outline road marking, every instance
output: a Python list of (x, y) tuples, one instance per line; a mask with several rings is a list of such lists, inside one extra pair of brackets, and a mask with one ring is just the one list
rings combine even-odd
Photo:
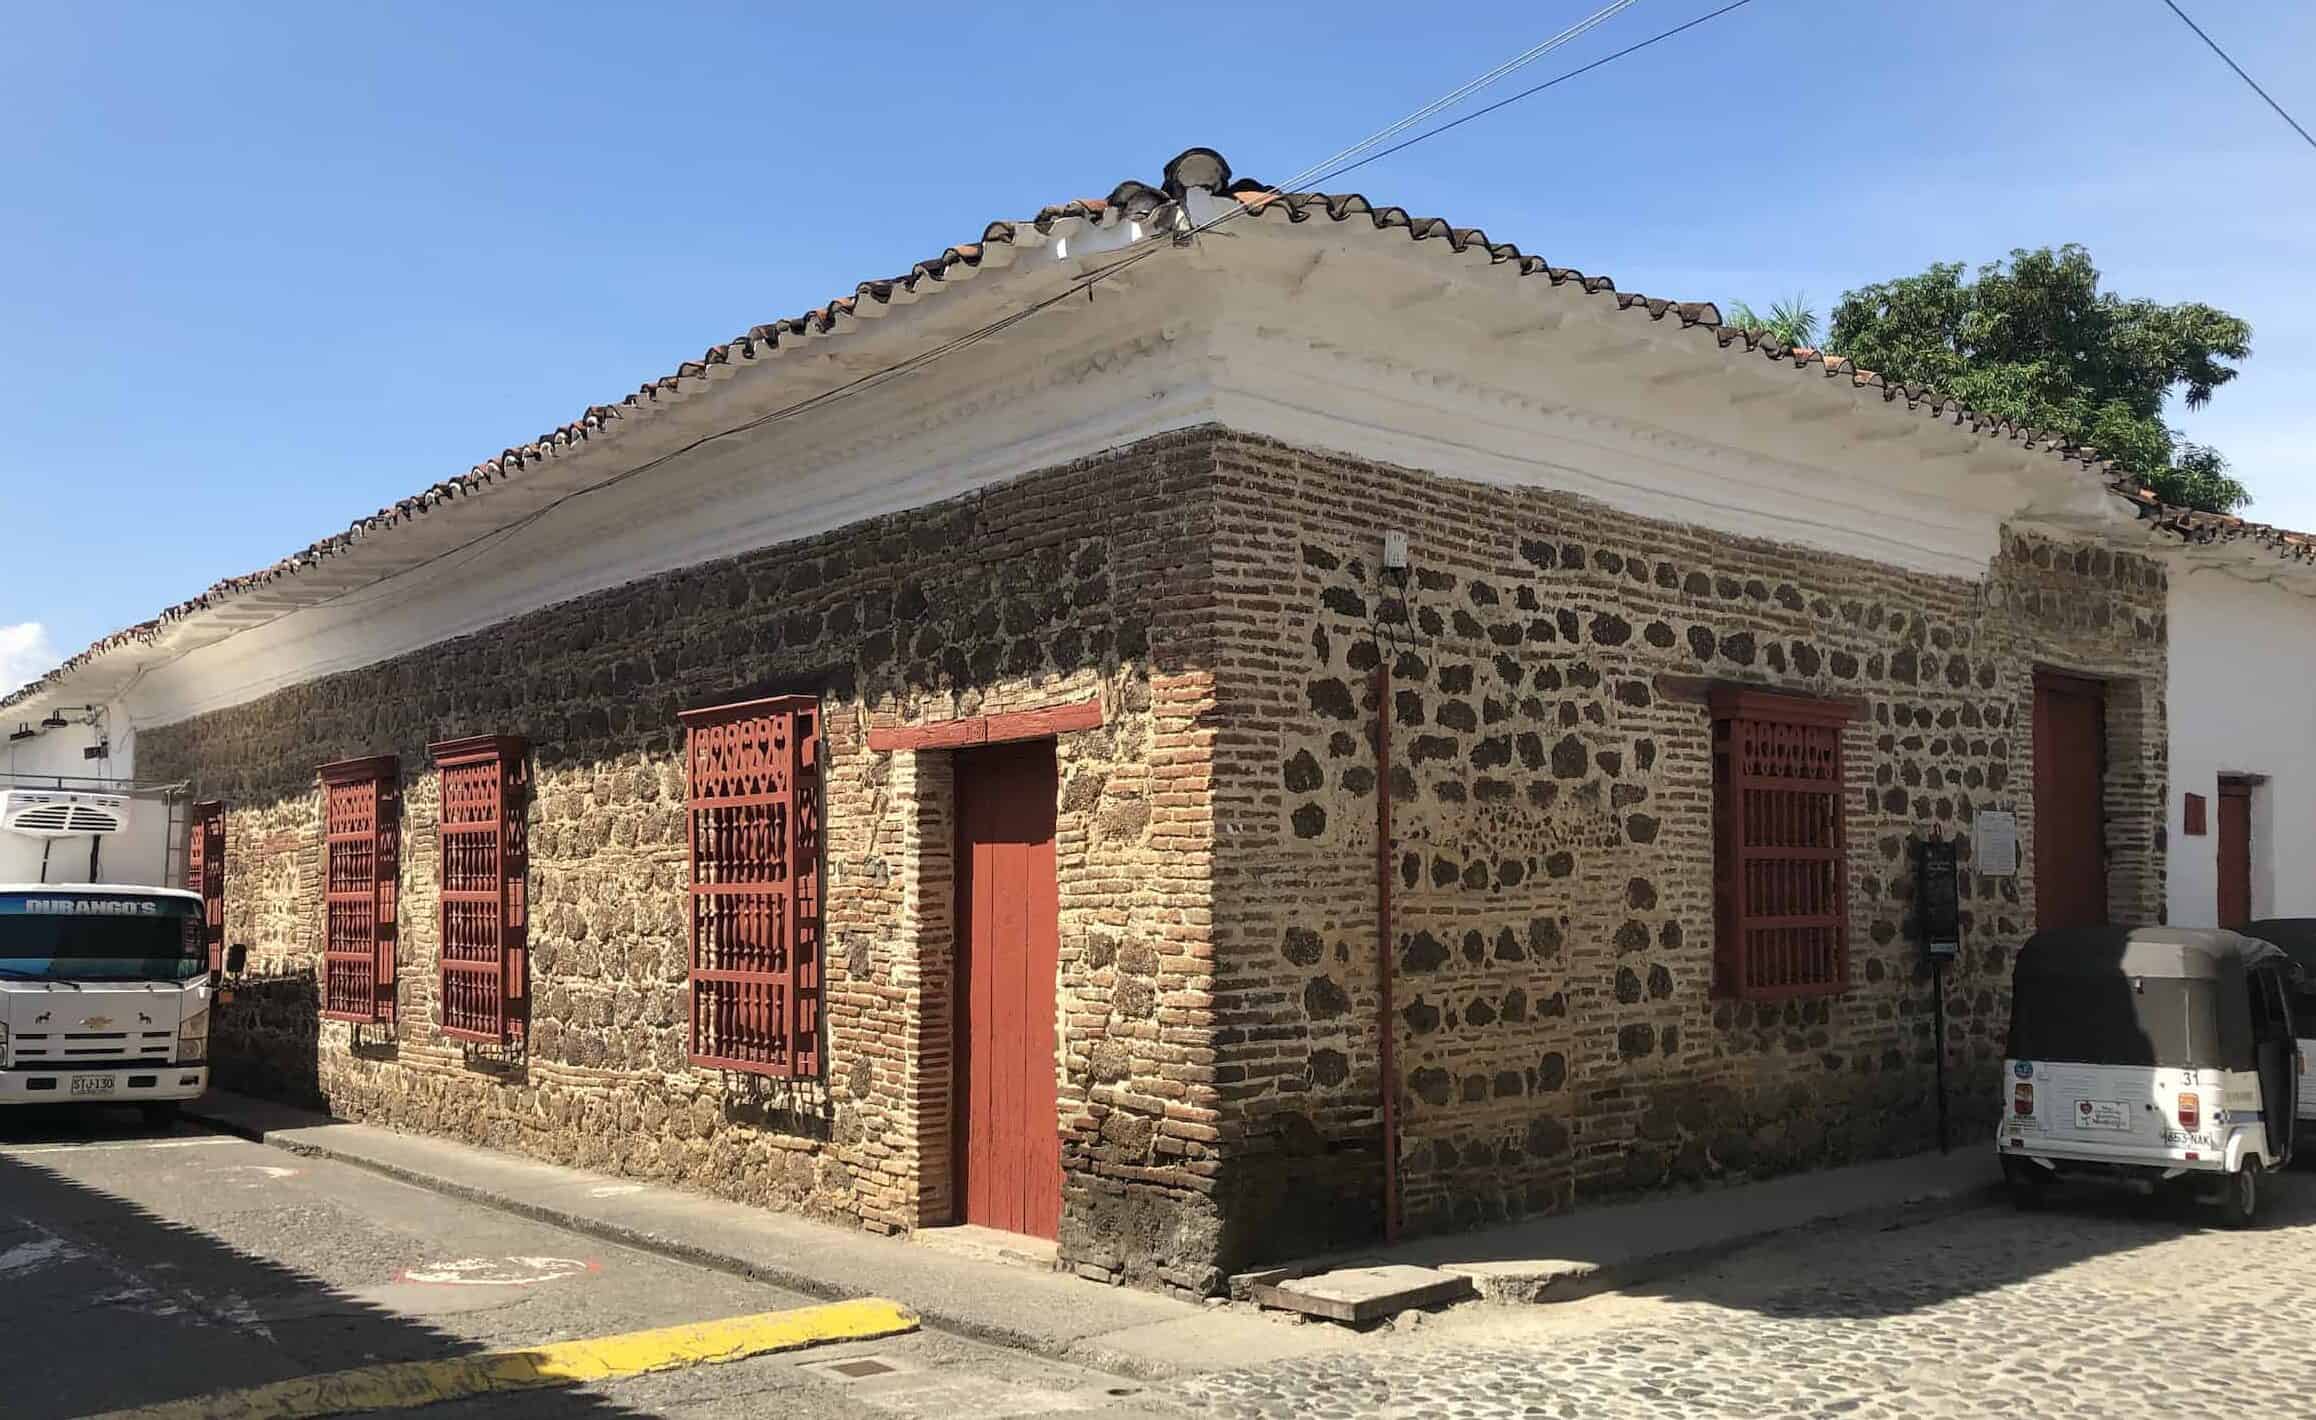
[(395, 1280), (402, 1282), (462, 1286), (524, 1287), (600, 1271), (602, 1266), (594, 1261), (539, 1256), (519, 1256), (503, 1258), (472, 1258), (429, 1264), (401, 1272)]
[(128, 1149), (147, 1150), (236, 1145), (246, 1142), (230, 1137), (203, 1137), (183, 1139), (161, 1139), (79, 1144), (43, 1144), (0, 1148), (0, 1156), (18, 1156), (64, 1152), (76, 1153)]
[(575, 1384), (732, 1361), (830, 1343), (874, 1339), (916, 1331), (920, 1322), (911, 1310), (882, 1298), (862, 1299), (548, 1345), (539, 1348), (370, 1366), (111, 1413), (93, 1420), (299, 1420), (376, 1410), (413, 1408), (474, 1395)]
[(34, 1239), (0, 1251), (0, 1276), (42, 1267), (59, 1262), (77, 1260), (83, 1254), (59, 1237), (27, 1223), (27, 1228), (39, 1234)]
[(265, 1182), (278, 1181), (298, 1176), (304, 1171), (295, 1168), (266, 1165), (229, 1165), (212, 1171), (224, 1175), (247, 1175), (254, 1174), (260, 1176), (258, 1180), (244, 1179), (237, 1180), (241, 1187), (263, 1187)]

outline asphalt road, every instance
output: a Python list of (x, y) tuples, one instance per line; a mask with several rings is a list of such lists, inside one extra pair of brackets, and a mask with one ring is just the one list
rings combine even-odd
[[(301, 1157), (189, 1126), (149, 1131), (130, 1112), (0, 1118), (0, 1409), (12, 1420), (78, 1416), (382, 1362), (441, 1358), (810, 1305), (817, 1299), (618, 1246), (415, 1188), (352, 1166)], [(853, 1416), (883, 1414), (965, 1417), (1079, 1410), (1131, 1401), (1135, 1383), (956, 1337), (926, 1332), (553, 1391), (452, 1402), (427, 1411), (430, 1416)]]
[[(1546, 1307), (1469, 1307), (1401, 1322), (1329, 1354), (1147, 1386), (960, 1337), (928, 1332), (546, 1391), (454, 1401), (423, 1412), (436, 1420), (667, 1415), (691, 1420), (903, 1416), (942, 1420), (1053, 1414), (1313, 1420), (1375, 1416), (1730, 1416), (2137, 1416), (2310, 1413), (2316, 1379), (2316, 1172), (2275, 1177), (2259, 1227), (2227, 1232), (2193, 1206), (2082, 1189), (2031, 1215), (1996, 1206), (1890, 1226), (1836, 1225), (1776, 1240), (1641, 1291)], [(126, 1115), (0, 1119), (0, 1410), (10, 1420), (74, 1416), (389, 1361), (436, 1359), (812, 1305), (812, 1298), (463, 1203), (368, 1172), (186, 1127), (156, 1134)]]

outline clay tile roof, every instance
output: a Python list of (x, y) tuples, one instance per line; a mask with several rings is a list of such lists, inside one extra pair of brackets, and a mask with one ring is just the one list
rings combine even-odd
[(2125, 477), (2112, 483), (2113, 491), (2140, 510), (2140, 516), (2173, 535), (2193, 544), (2244, 543), (2293, 562), (2316, 566), (2316, 534), (2290, 530), (2229, 515), (2199, 511), (2161, 501), (2152, 491)]
[(1044, 208), (1028, 223), (990, 222), (978, 242), (952, 246), (895, 277), (871, 280), (801, 315), (757, 325), (612, 404), (590, 405), (578, 419), (484, 460), (263, 569), (219, 582), (198, 595), (100, 640), (39, 679), (0, 698), (0, 709), (18, 704), (119, 646), (157, 641), (175, 622), (316, 566), (369, 537), (511, 477), (669, 403), (714, 367), (753, 362), (800, 338), (831, 334), (866, 301), (877, 306), (938, 289), (953, 270), (979, 267), (989, 247), (1013, 244), (1022, 224), (1044, 234), (1066, 219), (1105, 225), (1144, 220), (1185, 196), (1178, 174), (1220, 175), (1210, 188), (1237, 201), (1250, 219), (1353, 224), (1364, 218), (1376, 231), (1401, 231), (1417, 243), (1435, 241), (1456, 254), (1484, 253), (1489, 261), (1614, 300), (1618, 309), (1700, 330), (1734, 358), (1759, 357), (1880, 391), (1883, 401), (1960, 426), (2080, 465), (2162, 530), (2192, 543), (2237, 542), (2298, 563), (2316, 563), (2316, 536), (2167, 505), (2087, 448), (2070, 445), (2056, 436), (1977, 413), (1934, 391), (1891, 382), (1820, 350), (1769, 344), (1760, 332), (1724, 325), (1716, 305), (1619, 292), (1611, 278), (1560, 266), (1437, 217), (1411, 217), (1402, 207), (1377, 207), (1361, 193), (1276, 192), (1253, 179), (1232, 179), (1228, 163), (1210, 149), (1189, 149), (1169, 163), (1161, 186), (1127, 179), (1106, 197), (1078, 199)]

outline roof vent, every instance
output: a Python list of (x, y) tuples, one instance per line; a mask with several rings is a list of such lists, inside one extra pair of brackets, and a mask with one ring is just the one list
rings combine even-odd
[(128, 798), (118, 795), (54, 791), (0, 790), (0, 830), (36, 837), (55, 837), (116, 834), (123, 830), (128, 820)]
[(1161, 183), (1169, 194), (1180, 201), (1189, 189), (1201, 189), (1218, 193), (1229, 186), (1232, 174), (1228, 163), (1216, 150), (1200, 147), (1189, 149), (1178, 155), (1166, 165)]

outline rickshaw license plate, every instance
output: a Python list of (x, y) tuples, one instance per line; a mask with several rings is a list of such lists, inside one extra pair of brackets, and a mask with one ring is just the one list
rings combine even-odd
[(2121, 1101), (2077, 1100), (2075, 1126), (2083, 1129), (2129, 1130), (2130, 1120), (2125, 1106)]
[(112, 1075), (77, 1075), (71, 1078), (70, 1094), (74, 1096), (100, 1095), (114, 1093), (117, 1081)]

